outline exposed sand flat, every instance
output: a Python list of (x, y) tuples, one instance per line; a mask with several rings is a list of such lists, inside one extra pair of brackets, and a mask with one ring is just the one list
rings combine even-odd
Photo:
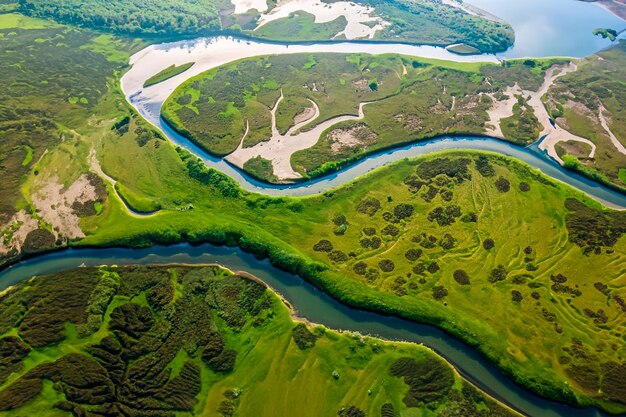
[(601, 125), (608, 135), (611, 141), (618, 151), (626, 156), (626, 148), (618, 139), (611, 130), (609, 125), (609, 121), (606, 119), (605, 112), (607, 112), (606, 108), (601, 105), (599, 109), (599, 118)]
[(591, 147), (590, 159), (595, 156), (596, 146), (592, 141), (575, 135), (557, 125), (552, 124), (550, 115), (542, 101), (542, 97), (547, 93), (551, 85), (559, 78), (578, 69), (575, 64), (571, 63), (568, 65), (554, 66), (547, 70), (545, 76), (544, 81), (539, 90), (534, 92), (521, 89), (516, 83), (514, 87), (508, 87), (504, 93), (509, 97), (503, 101), (496, 101), (493, 94), (488, 95), (494, 100), (494, 104), (488, 112), (490, 118), (486, 132), (491, 135), (501, 138), (504, 138), (500, 123), (502, 119), (509, 117), (513, 115), (513, 108), (517, 100), (516, 96), (521, 95), (527, 99), (528, 105), (532, 108), (534, 113), (543, 129), (539, 137), (546, 137), (539, 145), (541, 150), (546, 150), (549, 155), (562, 164), (564, 163), (557, 154), (555, 147), (559, 142), (570, 141), (585, 143)]
[(262, 14), (258, 22), (257, 29), (271, 22), (288, 16), (299, 11), (305, 12), (315, 16), (315, 23), (328, 23), (342, 16), (347, 20), (347, 24), (344, 30), (336, 34), (335, 38), (343, 35), (348, 39), (361, 39), (365, 38), (369, 39), (373, 38), (377, 31), (382, 29), (389, 24), (379, 17), (374, 15), (374, 8), (351, 2), (344, 1), (340, 1), (332, 3), (325, 3), (320, 1), (300, 0), (283, 0), (278, 3), (276, 7), (266, 14)]
[(513, 108), (517, 101), (516, 95), (524, 94), (522, 90), (517, 83), (512, 87), (508, 87), (503, 93), (509, 97), (505, 100), (501, 101), (497, 101), (493, 94), (488, 94), (494, 102), (494, 105), (487, 111), (489, 118), (488, 126), (486, 132), (490, 135), (498, 138), (505, 139), (500, 124), (501, 120), (509, 117), (513, 115)]
[(302, 123), (307, 122), (316, 117), (316, 109), (317, 105), (313, 102), (310, 100), (313, 105), (312, 107), (307, 108), (301, 113), (297, 115), (294, 119), (294, 124), (296, 125)]
[(281, 89), (281, 94), (271, 111), (272, 119), (272, 136), (269, 140), (247, 148), (243, 148), (243, 138), (239, 148), (225, 158), (230, 163), (241, 168), (249, 160), (259, 156), (272, 162), (274, 174), (278, 179), (285, 181), (301, 178), (300, 174), (294, 171), (291, 165), (291, 157), (295, 152), (312, 147), (317, 143), (322, 133), (329, 128), (343, 121), (360, 120), (364, 118), (364, 106), (369, 103), (360, 103), (358, 116), (351, 115), (339, 116), (326, 121), (309, 130), (302, 133), (301, 129), (319, 117), (320, 113), (317, 104), (312, 101), (315, 111), (315, 115), (307, 120), (293, 126), (285, 135), (281, 135), (276, 126), (276, 111), (284, 97)]
[(85, 174), (79, 177), (76, 181), (66, 188), (59, 182), (57, 177), (53, 177), (43, 184), (32, 196), (32, 202), (37, 210), (37, 213), (59, 233), (65, 237), (73, 239), (86, 237), (80, 227), (80, 219), (72, 207), (74, 203), (83, 203), (96, 200), (97, 196), (95, 188), (90, 182), (88, 176)]
[(546, 150), (549, 155), (563, 165), (562, 159), (557, 154), (555, 147), (559, 142), (566, 141), (571, 141), (585, 143), (591, 147), (589, 158), (594, 158), (596, 150), (596, 145), (588, 139), (577, 136), (557, 125), (553, 125), (549, 114), (541, 99), (548, 91), (555, 80), (571, 72), (576, 71), (577, 67), (573, 62), (568, 65), (562, 66), (554, 66), (546, 71), (546, 75), (542, 86), (537, 92), (528, 94), (531, 98), (528, 101), (540, 123), (544, 128), (541, 134), (545, 138), (539, 146), (541, 150)]
[(234, 14), (243, 14), (251, 10), (256, 10), (261, 13), (267, 11), (268, 8), (266, 0), (231, 0), (231, 2), (235, 7)]
[(24, 210), (20, 210), (11, 218), (7, 224), (0, 226), (0, 231), (11, 228), (13, 231), (11, 239), (5, 245), (4, 239), (0, 239), (0, 255), (7, 255), (12, 249), (21, 250), (28, 234), (33, 231), (39, 228), (39, 222)]

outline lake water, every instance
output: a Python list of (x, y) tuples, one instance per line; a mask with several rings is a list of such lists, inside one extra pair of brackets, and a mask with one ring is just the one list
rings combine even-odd
[(466, 2), (481, 8), (501, 18), (511, 24), (516, 34), (516, 42), (512, 49), (497, 56), (504, 58), (559, 56), (578, 57), (583, 57), (610, 46), (613, 42), (591, 34), (595, 28), (611, 28), (619, 31), (626, 28), (626, 22), (605, 9), (596, 4), (571, 0), (466, 0)]

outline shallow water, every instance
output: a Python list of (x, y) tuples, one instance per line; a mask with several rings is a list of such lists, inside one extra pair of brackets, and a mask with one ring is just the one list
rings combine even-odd
[(558, 56), (583, 57), (608, 47), (613, 43), (609, 40), (593, 35), (592, 31), (597, 28), (611, 28), (619, 31), (626, 28), (626, 22), (605, 9), (596, 4), (571, 0), (465, 0), (466, 2), (481, 8), (501, 18), (511, 24), (516, 34), (516, 41), (514, 46), (506, 52), (497, 56), (504, 58), (537, 57)]

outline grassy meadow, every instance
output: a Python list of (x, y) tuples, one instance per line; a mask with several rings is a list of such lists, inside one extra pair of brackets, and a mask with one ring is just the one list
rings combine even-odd
[[(489, 118), (487, 112), (494, 102), (486, 93), (501, 95), (503, 90), (517, 82), (525, 88), (538, 90), (547, 68), (559, 60), (507, 61), (501, 65), (485, 64), (468, 64), (415, 58), (393, 54), (378, 56), (363, 54), (295, 54), (246, 59), (210, 70), (189, 80), (179, 87), (165, 103), (162, 113), (166, 121), (179, 132), (210, 153), (220, 156), (233, 152), (239, 145), (249, 123), (250, 130), (243, 143), (246, 148), (271, 138), (271, 110), (282, 92), (285, 97), (277, 109), (276, 119), (278, 131), (284, 135), (295, 123), (296, 117), (312, 106), (310, 100), (318, 104), (320, 116), (302, 129), (309, 129), (331, 118), (347, 114), (358, 114), (359, 103), (367, 102), (364, 120), (343, 123), (329, 128), (313, 147), (295, 153), (292, 157), (292, 167), (306, 178), (322, 175), (379, 150), (445, 134), (484, 134)], [(540, 131), (538, 121), (521, 97), (511, 116), (501, 122), (506, 139), (525, 146), (537, 140)], [(250, 174), (258, 176), (257, 172), (244, 167)]]
[(78, 269), (36, 278), (11, 290), (0, 299), (0, 353), (8, 365), (0, 368), (0, 411), (7, 416), (35, 415), (52, 416), (91, 413), (121, 414), (129, 416), (231, 416), (235, 415), (290, 416), (295, 412), (300, 416), (334, 415), (356, 417), (368, 415), (471, 416), (518, 416), (467, 382), (447, 363), (427, 348), (413, 344), (387, 342), (351, 333), (339, 333), (321, 326), (295, 322), (279, 297), (259, 283), (216, 267), (151, 266), (127, 266)]
[(613, 410), (620, 410), (623, 394), (615, 387), (602, 386), (620, 373), (623, 353), (623, 316), (625, 248), (623, 214), (601, 209), (599, 205), (569, 188), (553, 182), (520, 163), (507, 158), (474, 152), (450, 152), (396, 163), (321, 196), (302, 198), (270, 198), (246, 193), (219, 174), (198, 173), (194, 159), (165, 145), (139, 147), (130, 135), (104, 140), (99, 150), (106, 172), (119, 172), (141, 154), (144, 167), (118, 176), (121, 183), (135, 183), (136, 190), (156, 202), (163, 209), (149, 218), (131, 219), (116, 200), (109, 200), (102, 214), (83, 223), (88, 236), (77, 244), (138, 246), (185, 241), (237, 245), (262, 257), (269, 257), (276, 266), (298, 273), (345, 303), (436, 324), (475, 346), (518, 381), (547, 396), (581, 404), (594, 403)]
[[(130, 109), (117, 85), (129, 57), (142, 43), (9, 14), (0, 15), (1, 70), (6, 84), (0, 104), (0, 117), (7, 150), (2, 149), (2, 213), (9, 220), (17, 210), (26, 213), (36, 229), (58, 234), (58, 239), (33, 246), (33, 252), (65, 245), (143, 246), (189, 241), (236, 245), (301, 276), (347, 304), (434, 324), (474, 346), (517, 382), (545, 396), (580, 405), (595, 405), (617, 413), (626, 410), (624, 311), (626, 307), (626, 220), (624, 214), (609, 210), (569, 187), (556, 183), (515, 160), (491, 154), (466, 151), (447, 152), (399, 162), (318, 196), (303, 198), (273, 198), (247, 193), (229, 178), (206, 167), (189, 154), (174, 148)], [(59, 310), (71, 319), (54, 322), (54, 332), (37, 332), (37, 321), (46, 316), (44, 304), (33, 305), (30, 335), (52, 337), (26, 356), (19, 374), (34, 372), (12, 391), (6, 382), (1, 395), (19, 400), (15, 392), (42, 392), (26, 404), (30, 414), (43, 412), (50, 403), (63, 403), (64, 410), (86, 404), (81, 400), (70, 405), (52, 381), (68, 381), (77, 375), (62, 373), (63, 365), (95, 367), (87, 349), (118, 349), (117, 345), (100, 346), (110, 332), (127, 333), (123, 323), (155, 322), (133, 351), (138, 363), (172, 370), (152, 399), (192, 412), (220, 415), (207, 405), (219, 398), (225, 409), (260, 407), (283, 377), (293, 388), (292, 394), (304, 403), (304, 380), (299, 380), (292, 362), (279, 363), (254, 393), (235, 384), (229, 376), (217, 378), (198, 358), (198, 339), (188, 333), (203, 327), (177, 321), (164, 361), (140, 349), (169, 325), (154, 307), (173, 290), (173, 302), (188, 295), (196, 301), (180, 304), (191, 309), (200, 302), (171, 272), (160, 273), (157, 281), (136, 277), (136, 287), (117, 291), (100, 319), (84, 307), (103, 275), (70, 275), (75, 297), (62, 299), (79, 310)], [(480, 103), (464, 104), (466, 89), (481, 91), (486, 76), (496, 90), (518, 81), (523, 88), (539, 88), (546, 66), (520, 62), (472, 67), (390, 57), (352, 56), (353, 62), (337, 57), (296, 56), (302, 65), (295, 68), (293, 76), (322, 68), (326, 59), (342, 59), (348, 71), (344, 83), (365, 79), (368, 90), (348, 94), (342, 111), (353, 109), (363, 97), (386, 97), (386, 109), (421, 115), (432, 114), (432, 106), (451, 107), (455, 96), (455, 126), (471, 126), (484, 115)], [(352, 407), (378, 414), (387, 400), (398, 410), (408, 405), (399, 395), (386, 400), (381, 390), (370, 390), (401, 356), (374, 357), (366, 341), (367, 365), (356, 352), (356, 369), (344, 359), (357, 339), (309, 328), (313, 335), (322, 334), (311, 351), (330, 360), (316, 363), (294, 347), (286, 330), (293, 325), (283, 307), (272, 306), (279, 331), (262, 332), (246, 321), (239, 333), (224, 326), (218, 313), (210, 317), (231, 350), (255, 352), (249, 356), (237, 352), (233, 373), (258, 384), (246, 363), (258, 364), (260, 355), (284, 349), (313, 381), (324, 381), (339, 366), (338, 391), (328, 392), (323, 407), (337, 414), (337, 404), (346, 405), (345, 415), (360, 416)], [(89, 159), (92, 149), (103, 171), (118, 183), (103, 182), (110, 197), (119, 194), (122, 199), (106, 198), (76, 220), (85, 236), (68, 240), (35, 205), (34, 196), (49, 183), (68, 188), (93, 169)], [(278, 76), (268, 76), (263, 83), (235, 86), (201, 105), (223, 104), (236, 87), (250, 94), (233, 96), (232, 104), (218, 110), (234, 130), (244, 110), (258, 108), (258, 132), (267, 125), (267, 108), (278, 95)], [(311, 96), (329, 118), (334, 110), (327, 96), (301, 88), (286, 105), (280, 127), (285, 130)], [(3, 338), (9, 337), (13, 352), (24, 352), (19, 321), (34, 298), (26, 297), (3, 315)], [(387, 132), (402, 132), (403, 122), (366, 111), (366, 125), (380, 123), (379, 140)], [(258, 77), (265, 76), (259, 62), (278, 67), (279, 57), (232, 64), (252, 67)], [(20, 233), (20, 220), (0, 230), (4, 240)], [(415, 347), (399, 346), (396, 350), (419, 358), (428, 353)], [(262, 159), (249, 167), (261, 176), (271, 176)], [(393, 393), (410, 391), (396, 378)], [(228, 352), (210, 366), (220, 366), (234, 355)], [(451, 403), (450, 394), (425, 415)], [(325, 81), (341, 88), (341, 81), (319, 73)], [(139, 212), (157, 212), (143, 217), (129, 213), (127, 205)], [(205, 276), (191, 282), (203, 291)], [(406, 361), (397, 373), (416, 367)], [(419, 89), (403, 87), (409, 77)], [(167, 293), (152, 292), (150, 281)], [(3, 262), (22, 254), (16, 248)], [(254, 340), (268, 349), (254, 351)], [(276, 410), (292, 411), (284, 404), (276, 404)], [(420, 130), (402, 137), (415, 140)], [(13, 28), (18, 21), (32, 29)], [(197, 381), (191, 386), (181, 385), (181, 380)], [(459, 377), (450, 389), (459, 392)], [(211, 84), (207, 76), (193, 81)]]
[(575, 134), (590, 139), (598, 148), (594, 158), (579, 157), (575, 151), (566, 153), (576, 158), (572, 161), (570, 158), (570, 167), (608, 185), (626, 190), (626, 183), (620, 175), (620, 170), (626, 168), (626, 155), (620, 152), (611, 141), (607, 131), (602, 127), (599, 112), (603, 112), (611, 131), (622, 145), (626, 144), (626, 117), (623, 110), (626, 105), (626, 86), (620, 80), (626, 79), (626, 41), (622, 41), (614, 47), (579, 61), (577, 71), (560, 78), (550, 90), (546, 98), (546, 102), (558, 124), (562, 125)]

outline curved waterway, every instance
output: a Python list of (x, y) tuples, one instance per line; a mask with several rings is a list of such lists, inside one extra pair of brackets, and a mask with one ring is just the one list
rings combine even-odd
[(109, 265), (184, 263), (189, 264), (217, 263), (235, 271), (245, 271), (258, 277), (283, 296), (294, 308), (299, 316), (334, 329), (348, 330), (392, 340), (399, 340), (421, 343), (433, 349), (448, 360), (468, 379), (495, 397), (526, 415), (533, 417), (598, 417), (607, 415), (594, 408), (578, 409), (544, 399), (518, 386), (505, 376), (473, 349), (442, 331), (430, 325), (423, 325), (397, 318), (350, 308), (336, 301), (299, 277), (276, 269), (267, 261), (260, 261), (236, 248), (220, 247), (206, 244), (197, 246), (183, 244), (171, 246), (158, 246), (147, 249), (128, 249), (114, 248), (92, 249), (68, 249), (47, 254), (26, 260), (0, 272), (0, 291), (32, 276), (62, 271), (82, 266)]
[[(312, 52), (326, 52), (349, 53), (366, 52), (374, 54), (397, 53), (415, 56), (470, 62), (486, 61), (497, 62), (494, 56), (476, 56), (464, 57), (452, 54), (442, 48), (426, 46), (361, 43), (348, 42), (333, 44), (303, 44), (293, 45), (247, 41), (226, 37), (216, 37), (149, 46), (136, 54), (130, 60), (132, 67), (122, 78), (122, 88), (131, 105), (151, 123), (162, 131), (174, 144), (186, 149), (201, 158), (206, 164), (232, 177), (246, 190), (273, 196), (301, 196), (317, 194), (342, 185), (372, 170), (399, 160), (448, 149), (470, 149), (491, 151), (517, 158), (552, 177), (584, 192), (607, 206), (615, 208), (626, 208), (626, 195), (566, 170), (534, 146), (523, 148), (500, 140), (482, 137), (444, 137), (422, 141), (372, 155), (340, 171), (318, 179), (286, 186), (272, 185), (258, 181), (246, 175), (220, 158), (212, 156), (172, 129), (159, 117), (163, 103), (180, 84), (197, 74), (238, 59), (260, 55)], [(187, 62), (196, 62), (191, 69), (173, 78), (147, 88), (143, 88), (144, 81), (155, 73), (174, 64), (179, 65)]]

